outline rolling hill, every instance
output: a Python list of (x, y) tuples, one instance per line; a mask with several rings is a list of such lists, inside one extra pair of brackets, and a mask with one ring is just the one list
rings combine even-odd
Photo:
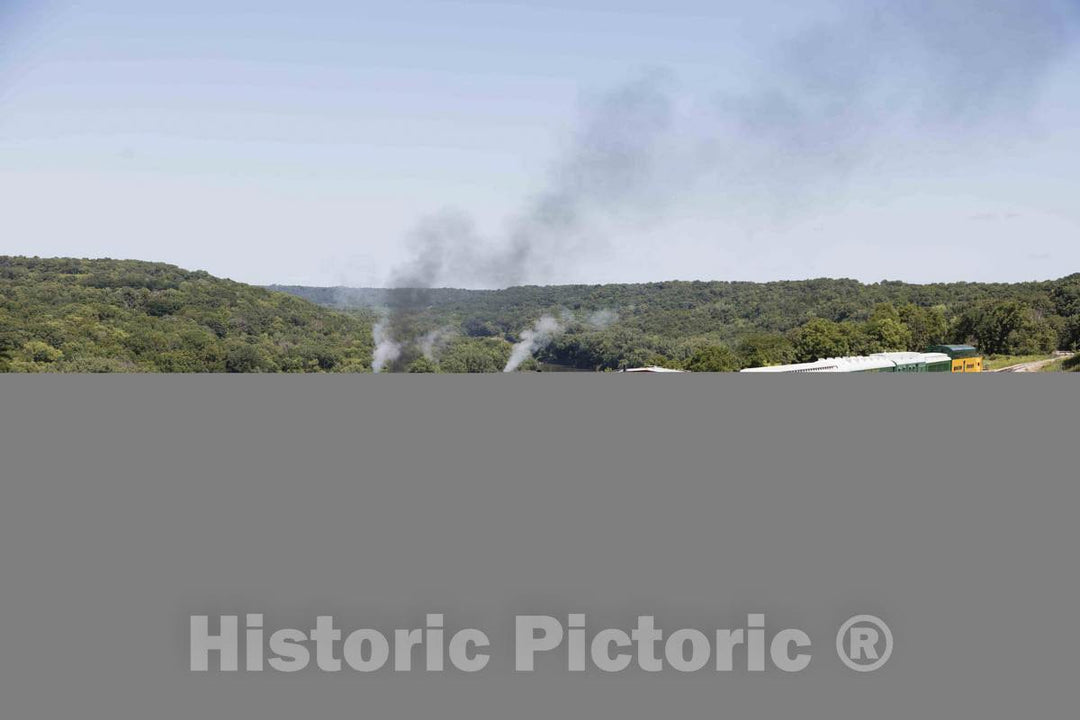
[(46, 259), (0, 256), (0, 371), (29, 372), (331, 372), (370, 371), (372, 345), (369, 321), (362, 315), (344, 315), (292, 296), (164, 264), (129, 260)]

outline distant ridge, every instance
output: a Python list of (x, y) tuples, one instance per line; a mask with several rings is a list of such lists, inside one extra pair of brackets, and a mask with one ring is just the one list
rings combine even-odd
[[(977, 283), (967, 282), (914, 284), (890, 280), (869, 284), (850, 279), (818, 279), (774, 282), (672, 281), (627, 284), (523, 286), (494, 290), (271, 286), (335, 309), (408, 313), (405, 343), (428, 333), (478, 339), (496, 338), (513, 343), (543, 315), (559, 320), (563, 330), (536, 355), (539, 362), (581, 369), (619, 369), (652, 365), (727, 369), (890, 350), (923, 351), (927, 346), (947, 341), (976, 343), (988, 354), (1035, 354), (1080, 345), (1080, 272), (1057, 280), (1016, 283)], [(691, 364), (696, 354), (707, 355), (709, 360)]]
[[(300, 297), (323, 306), (339, 308), (374, 308), (405, 301), (415, 292), (411, 289), (398, 289), (337, 286), (327, 287), (284, 285), (265, 285), (268, 290), (286, 293)], [(493, 290), (478, 290), (447, 288), (423, 289), (426, 303), (436, 305), (466, 301), (500, 291)]]

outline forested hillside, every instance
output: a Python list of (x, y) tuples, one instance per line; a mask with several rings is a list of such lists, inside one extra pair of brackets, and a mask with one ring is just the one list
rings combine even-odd
[[(605, 370), (653, 364), (704, 372), (888, 350), (920, 350), (940, 342), (971, 342), (987, 354), (1031, 355), (1080, 346), (1080, 274), (1040, 283), (911, 285), (892, 281), (869, 285), (850, 280), (818, 280), (768, 283), (674, 282), (628, 285), (519, 287), (496, 291), (363, 289), (287, 287), (259, 288), (164, 264), (135, 261), (0, 257), (0, 372), (363, 372), (372, 369), (372, 321), (389, 315), (396, 342), (404, 344), (407, 361), (394, 368), (422, 372), (499, 372), (507, 364), (512, 348), (543, 315), (558, 329), (534, 348), (539, 366)], [(530, 359), (521, 368), (539, 367)]]
[[(614, 369), (651, 364), (699, 370), (721, 370), (889, 350), (920, 350), (941, 342), (970, 342), (987, 354), (1028, 354), (1075, 348), (1080, 342), (1080, 273), (1056, 281), (1013, 284), (964, 283), (917, 285), (895, 282), (867, 284), (841, 279), (758, 283), (736, 282), (676, 282), (584, 286), (517, 287), (499, 291), (428, 290), (423, 291), (352, 288), (276, 287), (335, 308), (389, 308), (412, 315), (409, 324), (417, 334), (441, 331), (454, 355), (454, 368), (467, 347), (472, 355), (497, 354), (485, 366), (495, 367), (508, 351), (509, 344), (543, 314), (559, 319), (564, 330), (536, 355), (539, 360), (577, 368)], [(424, 360), (418, 369), (431, 369), (432, 363)], [(472, 341), (489, 338), (483, 348)]]
[(123, 260), (44, 259), (0, 256), (0, 371), (46, 372), (279, 372), (362, 371), (369, 370), (372, 350), (370, 324), (363, 316), (349, 316), (322, 308), (299, 298), (163, 264)]

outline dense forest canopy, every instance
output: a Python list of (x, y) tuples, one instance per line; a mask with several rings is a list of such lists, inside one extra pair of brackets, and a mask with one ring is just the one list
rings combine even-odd
[[(411, 325), (420, 333), (442, 332), (451, 350), (483, 338), (493, 350), (491, 339), (513, 342), (542, 315), (560, 319), (563, 331), (536, 352), (538, 361), (583, 369), (618, 369), (651, 364), (695, 370), (724, 370), (892, 350), (920, 350), (944, 342), (972, 343), (988, 354), (1032, 354), (1075, 349), (1080, 343), (1080, 273), (1060, 280), (1012, 284), (964, 283), (917, 285), (887, 281), (869, 285), (845, 278), (763, 283), (739, 282), (670, 282), (627, 284), (516, 287), (503, 290), (430, 289), (419, 293), (409, 290), (273, 286), (277, 289), (338, 309), (384, 312), (389, 308), (412, 313)], [(431, 357), (422, 366), (438, 365), (438, 357)]]
[(401, 368), (414, 372), (499, 372), (508, 364), (513, 347), (541, 317), (549, 317), (559, 329), (537, 344), (522, 370), (553, 367), (611, 370), (652, 364), (698, 371), (717, 371), (887, 350), (920, 350), (941, 342), (970, 342), (987, 354), (1034, 354), (1080, 347), (1080, 273), (1055, 281), (1008, 284), (959, 283), (927, 285), (826, 279), (769, 283), (703, 282), (516, 287), (503, 290), (392, 290), (359, 288), (255, 287), (164, 264), (125, 260), (46, 259), (0, 256), (0, 372), (369, 372), (372, 366), (372, 324), (389, 311), (405, 316), (394, 326), (413, 335), (415, 349)]
[(371, 349), (370, 323), (361, 318), (331, 311), (295, 297), (158, 263), (113, 260), (45, 259), (0, 256), (0, 371), (49, 372), (277, 372), (361, 371), (370, 369)]

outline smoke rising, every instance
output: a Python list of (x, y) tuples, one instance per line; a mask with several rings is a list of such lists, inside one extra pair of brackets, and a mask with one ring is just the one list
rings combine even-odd
[(505, 367), (503, 372), (512, 372), (516, 370), (538, 350), (542, 349), (550, 343), (554, 337), (563, 331), (563, 325), (553, 317), (546, 315), (540, 318), (531, 328), (526, 330), (521, 333), (519, 342), (513, 346), (511, 355)]
[(401, 356), (402, 350), (401, 345), (393, 340), (390, 334), (390, 320), (389, 316), (382, 316), (373, 326), (373, 334), (374, 346), (372, 368), (375, 373), (379, 373), (389, 366), (393, 365)]
[(750, 92), (717, 92), (714, 112), (722, 132), (702, 143), (701, 163), (709, 170), (719, 170), (727, 180), (788, 190), (787, 196), (821, 182), (844, 176), (873, 158), (895, 152), (897, 143), (914, 134), (921, 140), (961, 140), (986, 127), (997, 129), (1021, 122), (1038, 98), (1043, 78), (1076, 45), (1080, 6), (1070, 0), (864, 0), (836, 4), (837, 17), (797, 34), (768, 57), (755, 77)]
[(442, 327), (424, 334), (420, 339), (418, 344), (422, 353), (425, 358), (431, 361), (437, 361), (437, 356), (441, 351), (457, 334), (452, 328), (446, 327)]
[(585, 323), (590, 327), (597, 330), (601, 330), (605, 329), (614, 323), (618, 321), (619, 317), (618, 312), (612, 309), (600, 309), (590, 314)]
[[(587, 106), (566, 153), (555, 162), (547, 182), (510, 220), (505, 234), (485, 238), (466, 214), (450, 211), (426, 218), (408, 240), (409, 259), (392, 272), (390, 287), (408, 289), (392, 295), (390, 333), (401, 339), (409, 336), (399, 319), (411, 309), (427, 305), (426, 289), (442, 285), (501, 287), (558, 278), (561, 270), (610, 250), (602, 228), (645, 207), (660, 212), (672, 200), (704, 186), (719, 204), (736, 212), (737, 198), (750, 191), (793, 207), (815, 192), (834, 193), (837, 182), (913, 137), (949, 143), (983, 127), (1020, 123), (1038, 98), (1042, 80), (1076, 44), (1080, 6), (1073, 0), (838, 0), (830, 17), (764, 53), (758, 69), (747, 73), (749, 90), (719, 89), (707, 99), (677, 97), (672, 76), (651, 72), (603, 95)], [(678, 108), (697, 108), (689, 116)]]
[(590, 229), (597, 213), (604, 209), (617, 212), (642, 193), (653, 178), (661, 138), (670, 126), (670, 97), (663, 87), (667, 78), (655, 72), (606, 94), (593, 103), (566, 156), (556, 163), (546, 187), (512, 221), (504, 238), (481, 238), (468, 216), (451, 210), (425, 218), (407, 240), (410, 259), (392, 272), (389, 286), (399, 289), (388, 294), (389, 323), (381, 328), (384, 344), (392, 336), (398, 351), (381, 366), (396, 370), (408, 364), (413, 346), (426, 355), (423, 338), (408, 326), (415, 324), (415, 315), (430, 303), (430, 289), (449, 282), (484, 287), (505, 287), (548, 274), (567, 258), (577, 256), (587, 247), (597, 248), (601, 238)]
[(892, 147), (892, 134), (915, 128), (942, 136), (989, 123), (1007, 123), (1023, 117), (1036, 100), (1042, 79), (1076, 43), (1080, 5), (1072, 0), (845, 0), (833, 4), (831, 17), (776, 46), (748, 76), (753, 88), (744, 92), (718, 90), (710, 103), (711, 117), (679, 117), (676, 107), (701, 107), (700, 98), (681, 104), (670, 75), (651, 72), (603, 95), (586, 107), (578, 130), (564, 157), (557, 160), (547, 184), (512, 220), (503, 238), (481, 238), (468, 216), (452, 211), (426, 219), (411, 239), (412, 258), (394, 272), (392, 287), (426, 288), (443, 283), (498, 288), (548, 279), (561, 267), (604, 248), (598, 222), (636, 209), (640, 202), (659, 208), (710, 175), (730, 185), (797, 189), (846, 174), (869, 157)]
[[(505, 287), (542, 277), (563, 262), (562, 253), (576, 253), (601, 241), (592, 224), (601, 212), (618, 213), (635, 200), (644, 200), (654, 179), (663, 139), (671, 127), (672, 111), (667, 75), (656, 71), (609, 92), (591, 103), (565, 156), (556, 162), (545, 187), (513, 217), (503, 238), (482, 238), (468, 216), (451, 210), (425, 218), (407, 242), (411, 258), (392, 273), (390, 287), (423, 289), (450, 282), (483, 287)], [(423, 301), (422, 293), (412, 300)]]

